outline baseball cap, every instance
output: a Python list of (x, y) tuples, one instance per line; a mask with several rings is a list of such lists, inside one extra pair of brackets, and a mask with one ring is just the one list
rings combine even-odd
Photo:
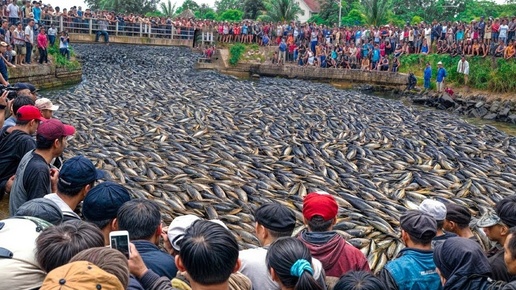
[(434, 217), (428, 214), (418, 210), (407, 210), (400, 218), (400, 224), (401, 228), (407, 232), (411, 236), (419, 239), (426, 240), (431, 239), (436, 236), (437, 230), (437, 223)]
[(59, 107), (58, 105), (53, 105), (53, 103), (47, 98), (41, 98), (36, 100), (35, 105), (38, 109), (43, 110), (49, 110), (56, 111), (60, 108)]
[(56, 203), (51, 200), (47, 198), (37, 198), (28, 201), (18, 208), (14, 216), (26, 216), (39, 218), (54, 225), (60, 225), (63, 221), (63, 214), (61, 210)]
[(446, 206), (441, 202), (436, 200), (430, 199), (426, 199), (420, 204), (418, 209), (422, 212), (426, 213), (433, 217), (437, 221), (443, 221), (446, 217), (446, 211), (447, 213)]
[(40, 289), (41, 290), (76, 289), (91, 289), (114, 290), (123, 290), (124, 288), (122, 284), (117, 277), (103, 270), (90, 262), (84, 261), (78, 261), (66, 264), (51, 271), (46, 277)]
[(131, 199), (129, 192), (125, 187), (114, 182), (107, 181), (97, 185), (90, 190), (83, 201), (82, 211), (83, 215), (87, 221), (101, 221), (116, 218), (118, 210), (123, 204)]
[(5, 47), (9, 46), (8, 45), (7, 43), (2, 41), (1, 43), (0, 41), (0, 46)]
[(303, 215), (307, 220), (311, 220), (316, 215), (322, 216), (325, 221), (335, 218), (338, 212), (338, 206), (334, 198), (329, 193), (325, 192), (312, 192), (307, 195), (304, 199), (303, 204)]
[(174, 219), (171, 223), (168, 229), (167, 235), (172, 246), (176, 251), (180, 251), (180, 244), (182, 240), (187, 229), (196, 221), (201, 219), (194, 215), (182, 215), (184, 216), (179, 216)]
[(256, 210), (255, 215), (255, 221), (263, 226), (268, 229), (279, 232), (285, 232), (294, 230), (296, 221), (295, 215), (292, 210), (285, 206), (278, 203), (272, 202), (263, 205)]
[(471, 220), (471, 214), (468, 210), (468, 209), (463, 206), (458, 205), (453, 203), (449, 203), (445, 205), (447, 209), (446, 219), (462, 225), (469, 224)]
[(440, 61), (436, 64), (441, 65), (442, 65), (442, 62)]
[(489, 227), (493, 226), (497, 224), (501, 224), (502, 222), (501, 220), (495, 212), (490, 211), (483, 215), (477, 222), (477, 226), (482, 228)]
[(38, 108), (34, 106), (30, 105), (25, 105), (21, 107), (17, 111), (16, 115), (16, 119), (19, 121), (29, 121), (33, 120), (46, 121), (46, 120), (42, 115)]
[(104, 177), (104, 173), (100, 170), (96, 169), (92, 162), (88, 159), (82, 155), (78, 155), (64, 162), (64, 163), (59, 173), (59, 178), (58, 183), (66, 187), (78, 187), (86, 185), (91, 183), (99, 179)]
[(54, 140), (59, 138), (73, 135), (75, 132), (75, 128), (72, 126), (63, 124), (62, 122), (57, 119), (53, 118), (45, 121), (40, 124), (37, 131), (37, 135), (41, 136), (48, 140)]
[(38, 91), (37, 90), (35, 86), (29, 83), (17, 83), (15, 87), (19, 90), (27, 89), (30, 90), (31, 93)]
[(495, 209), (496, 213), (502, 222), (510, 228), (516, 226), (516, 196), (509, 196), (497, 202)]

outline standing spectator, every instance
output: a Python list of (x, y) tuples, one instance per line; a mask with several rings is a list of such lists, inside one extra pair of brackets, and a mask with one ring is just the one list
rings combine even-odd
[(40, 18), (41, 20), (41, 9), (40, 5), (41, 5), (39, 1), (33, 1), (33, 9), (32, 7), (33, 18), (37, 27), (43, 26), (41, 24)]
[(104, 43), (108, 43), (109, 42), (108, 25), (108, 24), (107, 20), (103, 19), (99, 19), (97, 23), (98, 25), (98, 29), (96, 35), (95, 42), (99, 42), (99, 39), (101, 35), (104, 37)]
[(17, 96), (12, 102), (11, 101), (8, 109), (10, 110), (11, 114), (11, 116), (4, 121), (2, 128), (11, 127), (16, 125), (16, 119), (17, 111), (22, 107), (26, 105), (29, 105), (34, 106), (35, 103), (31, 97), (23, 95), (17, 95)]
[[(508, 272), (512, 275), (516, 275), (516, 228), (511, 228), (510, 233), (507, 237), (504, 247), (504, 258), (505, 262)], [(516, 290), (516, 279), (507, 284), (503, 290)]]
[(25, 61), (26, 50), (25, 41), (25, 33), (22, 27), (22, 26), (21, 22), (18, 22), (13, 34), (15, 48), (16, 54), (16, 63), (14, 64), (22, 66)]
[(506, 46), (508, 42), (507, 36), (509, 27), (508, 28), (507, 21), (504, 19), (499, 27), (499, 37), (500, 41), (501, 39)]
[(477, 242), (482, 247), (483, 247), (482, 243), (478, 239), (473, 233), (470, 228), (469, 224), (471, 220), (471, 215), (469, 211), (466, 207), (455, 204), (450, 202), (451, 203), (446, 204), (447, 212), (446, 217), (443, 228), (447, 231), (451, 232), (461, 237), (473, 240)]
[(469, 90), (468, 87), (469, 67), (469, 62), (466, 60), (465, 55), (462, 55), (461, 58), (458, 63), (457, 67), (457, 71), (458, 73), (463, 75), (464, 79), (464, 83), (468, 91)]
[(54, 46), (56, 40), (57, 30), (54, 24), (51, 24), (51, 26), (48, 30), (47, 32), (50, 45), (50, 46)]
[(53, 103), (47, 98), (40, 98), (36, 100), (35, 106), (38, 108), (45, 119), (51, 119), (53, 116), (53, 112), (58, 110), (59, 109), (59, 105), (53, 105)]
[[(9, 28), (8, 22), (7, 20), (3, 20), (0, 28), (0, 35), (4, 36), (4, 40), (5, 39), (6, 33), (8, 30), (8, 26)], [(7, 40), (6, 42), (8, 43)]]
[[(1, 56), (0, 63), (0, 83), (5, 86), (7, 86), (9, 85), (8, 80), (9, 76), (8, 73), (6, 60), (2, 57)], [(4, 55), (5, 54), (7, 50), (8, 44), (2, 41), (0, 43), (0, 55)]]
[(42, 64), (44, 61), (47, 65), (48, 63), (48, 50), (47, 52), (48, 46), (48, 41), (47, 36), (45, 33), (45, 28), (41, 26), (37, 39), (37, 44), (40, 56), (39, 59), (39, 64)]
[(340, 278), (333, 288), (335, 290), (384, 290), (384, 285), (379, 279), (369, 272), (361, 271), (351, 271), (340, 277)]
[(279, 64), (285, 64), (286, 54), (287, 49), (287, 45), (284, 38), (282, 38), (281, 42), (279, 45), (279, 61), (278, 59)]
[(435, 245), (440, 243), (449, 238), (457, 235), (443, 231), (444, 221), (446, 217), (446, 206), (441, 202), (436, 200), (430, 199), (426, 199), (420, 204), (418, 209), (422, 212), (426, 213), (433, 217), (436, 221), (437, 225), (435, 238), (432, 241), (432, 247), (435, 247)]
[(26, 52), (25, 63), (27, 64), (31, 64), (32, 51), (33, 47), (34, 39), (34, 28), (33, 30), (34, 24), (34, 20), (30, 19), (25, 29), (25, 40)]
[(432, 73), (432, 69), (430, 63), (431, 62), (427, 62), (426, 67), (424, 71), (424, 86), (425, 90), (429, 90), (430, 88)]
[(59, 47), (60, 52), (64, 57), (65, 55), (68, 60), (70, 59), (69, 42), (69, 38), (68, 34), (64, 31), (61, 32)]
[(437, 90), (440, 94), (443, 90), (444, 92), (444, 86), (445, 78), (447, 77), (447, 73), (445, 67), (444, 69), (443, 65), (441, 61), (438, 62), (438, 67), (436, 79)]
[(11, 25), (15, 25), (19, 20), (20, 16), (20, 12), (19, 8), (16, 4), (16, 0), (10, 0), (10, 4), (7, 7), (7, 11), (9, 18), (9, 24)]
[(379, 275), (380, 279), (385, 285), (384, 289), (406, 290), (415, 289), (420, 289), (435, 290), (442, 289), (439, 276), (435, 270), (435, 265), (433, 259), (433, 253), (431, 243), (436, 234), (437, 223), (431, 215), (415, 210), (408, 210), (400, 218), (401, 238), (406, 247), (400, 251), (397, 258), (387, 263)]

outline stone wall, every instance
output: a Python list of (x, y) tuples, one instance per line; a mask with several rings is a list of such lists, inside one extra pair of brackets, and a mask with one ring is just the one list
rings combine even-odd
[(45, 89), (79, 83), (82, 79), (82, 68), (75, 70), (69, 70), (65, 68), (58, 68), (54, 65), (39, 65), (35, 64), (35, 65), (12, 68), (9, 68), (9, 83), (13, 84), (21, 82), (26, 82), (34, 84), (39, 89)]
[[(109, 42), (112, 43), (128, 44), (145, 45), (170, 46), (176, 46), (193, 47), (193, 40), (183, 39), (175, 39), (157, 38), (141, 37), (137, 37), (109, 35)], [(84, 43), (95, 43), (95, 34), (70, 33), (69, 36), (71, 42)], [(103, 36), (100, 37), (100, 42), (103, 42)]]

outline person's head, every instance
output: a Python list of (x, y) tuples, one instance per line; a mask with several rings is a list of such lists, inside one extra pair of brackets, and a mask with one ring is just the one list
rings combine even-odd
[(21, 30), (22, 28), (22, 23), (20, 22), (19, 21), (16, 25), (18, 30)]
[(115, 249), (104, 247), (97, 247), (84, 250), (75, 255), (69, 262), (72, 263), (78, 261), (86, 261), (91, 263), (95, 265), (101, 269), (115, 276), (121, 283), (124, 289), (126, 289), (129, 282), (129, 276), (128, 261), (124, 254), (119, 251)]
[(446, 206), (446, 217), (444, 222), (443, 229), (454, 233), (458, 233), (464, 229), (469, 228), (469, 224), (471, 220), (471, 214), (467, 208), (453, 203), (447, 203)]
[(35, 22), (34, 21), (33, 19), (30, 19), (28, 23), (29, 26), (32, 27), (33, 27)]
[(261, 206), (256, 210), (254, 215), (256, 223), (255, 230), (256, 230), (256, 234), (262, 245), (269, 243), (281, 237), (286, 237), (291, 236), (295, 226), (296, 220), (295, 215), (291, 209), (281, 204), (273, 202), (274, 203), (268, 203)]
[(290, 237), (285, 237), (278, 239), (272, 243), (267, 252), (266, 259), (267, 268), (269, 269), (272, 279), (280, 284), (283, 288), (303, 290), (312, 290), (323, 289), (316, 281), (313, 276), (314, 271), (311, 264), (312, 258), (310, 251), (299, 239)]
[(7, 20), (3, 20), (1, 25), (2, 27), (2, 28), (6, 29), (8, 26), (8, 21)]
[(57, 185), (57, 190), (58, 194), (72, 198), (77, 197), (82, 201), (86, 195), (93, 186), (95, 181), (104, 177), (104, 173), (96, 168), (91, 161), (82, 155), (77, 155), (65, 161), (59, 173), (59, 177)]
[(40, 234), (36, 240), (36, 258), (42, 269), (48, 273), (54, 269), (67, 263), (75, 255), (85, 249), (104, 246), (104, 239), (101, 231), (95, 225), (81, 221), (71, 221), (46, 229)]
[(131, 240), (148, 240), (157, 244), (160, 235), (162, 231), (160, 209), (157, 203), (151, 200), (143, 199), (133, 199), (123, 204), (118, 211), (117, 216), (117, 225), (119, 230), (128, 230)]
[(39, 29), (39, 33), (41, 34), (45, 34), (45, 29), (46, 28), (42, 27)]
[(174, 251), (173, 255), (179, 253), (183, 239), (187, 229), (195, 222), (202, 219), (194, 215), (188, 214), (189, 215), (184, 215), (176, 217), (171, 223), (168, 228), (167, 235), (170, 243)]
[(181, 250), (175, 259), (179, 271), (185, 272), (192, 284), (207, 285), (216, 285), (226, 283), (232, 273), (236, 272), (240, 267), (240, 263), (238, 259), (239, 251), (238, 245), (236, 240), (232, 233), (219, 224), (208, 221), (199, 220), (187, 229), (181, 245)]
[(351, 271), (340, 277), (340, 278), (333, 288), (335, 290), (381, 290), (385, 288), (381, 281), (376, 277), (372, 273), (364, 271)]
[(435, 219), (430, 215), (421, 211), (417, 210), (409, 210), (401, 215), (400, 220), (400, 225), (401, 229), (402, 237), (404, 244), (410, 247), (421, 246), (430, 246), (432, 239), (436, 236), (437, 230), (437, 225)]
[(53, 115), (53, 112), (58, 110), (60, 106), (56, 105), (52, 105), (54, 104), (47, 98), (41, 98), (36, 100), (35, 105), (41, 112), (44, 118), (47, 119), (51, 119)]
[(29, 83), (18, 83), (17, 85), (16, 83), (17, 92), (17, 96), (26, 96), (30, 97), (33, 101), (34, 103), (37, 99), (37, 88), (33, 85)]
[(507, 269), (508, 273), (512, 275), (516, 275), (516, 227), (512, 227), (514, 228), (511, 228), (504, 245), (504, 259)]
[(516, 226), (516, 196), (509, 196), (497, 202), (495, 208), (496, 213), (500, 219), (507, 227), (511, 228)]
[(114, 275), (94, 264), (86, 261), (75, 261), (61, 266), (51, 271), (46, 277), (40, 289), (41, 290), (68, 289), (91, 289), (114, 290), (123, 290), (125, 288), (121, 281)]
[(440, 61), (436, 64), (440, 67), (444, 66), (443, 65), (441, 61)]
[(56, 119), (51, 119), (43, 122), (39, 125), (36, 136), (36, 148), (40, 150), (51, 150), (55, 157), (60, 156), (66, 147), (67, 143), (67, 137), (72, 136), (75, 132), (75, 128), (72, 126), (63, 124), (62, 122)]
[(488, 277), (491, 272), (491, 267), (488, 260), (484, 254), (482, 249), (476, 241), (459, 237), (452, 237), (447, 239), (442, 243), (436, 245), (433, 254), (434, 261), (441, 279), (443, 285), (453, 287), (453, 289), (467, 289), (463, 287), (469, 283), (469, 278), (473, 276), (481, 276)]
[(338, 211), (338, 207), (337, 203), (333, 197), (329, 194), (325, 192), (314, 192), (309, 194), (304, 198), (303, 205), (303, 219), (304, 223), (308, 225), (309, 230), (315, 232), (323, 232), (331, 230), (336, 221)]
[(1, 53), (5, 53), (7, 49), (8, 45), (8, 44), (2, 41), (0, 43), (0, 51)]
[(437, 230), (441, 230), (443, 228), (444, 220), (446, 217), (446, 207), (442, 202), (432, 199), (426, 199), (419, 205), (418, 210), (425, 213), (426, 213), (434, 218), (437, 223), (437, 227), (436, 228)]
[(60, 225), (63, 221), (63, 214), (61, 210), (56, 203), (49, 199), (45, 198), (37, 198), (28, 201), (18, 208), (14, 215), (18, 217), (34, 217), (39, 218), (54, 225)]
[(16, 113), (16, 125), (18, 126), (25, 127), (30, 135), (35, 134), (41, 122), (45, 120), (38, 109), (34, 106), (30, 105), (25, 105), (18, 109)]

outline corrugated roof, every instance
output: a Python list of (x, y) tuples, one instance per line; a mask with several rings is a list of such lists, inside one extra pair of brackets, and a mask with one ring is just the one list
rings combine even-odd
[(311, 12), (315, 13), (319, 13), (320, 11), (320, 4), (318, 0), (300, 0), (302, 1), (308, 6)]

